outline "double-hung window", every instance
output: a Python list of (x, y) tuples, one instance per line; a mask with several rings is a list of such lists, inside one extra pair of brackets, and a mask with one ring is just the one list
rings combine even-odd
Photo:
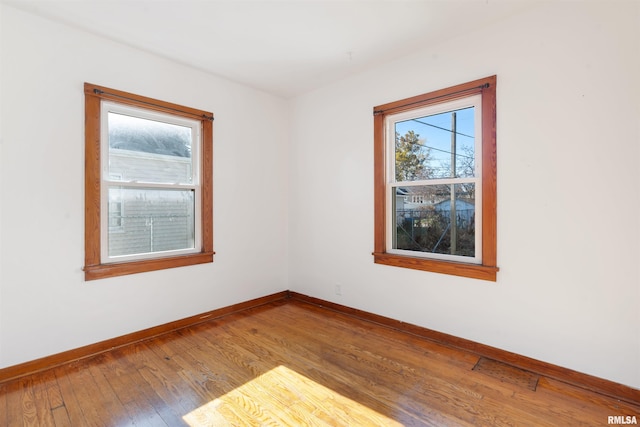
[(212, 114), (202, 111), (85, 83), (85, 185), (85, 276), (87, 280), (208, 262), (213, 261), (211, 188), (212, 182)]
[(496, 281), (496, 259), (496, 76), (442, 90), (379, 106), (374, 108), (375, 180), (375, 240), (374, 261), (378, 263)]

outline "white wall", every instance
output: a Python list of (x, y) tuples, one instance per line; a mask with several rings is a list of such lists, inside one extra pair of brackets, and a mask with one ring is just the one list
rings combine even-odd
[[(162, 59), (4, 6), (0, 6), (2, 43), (1, 112), (1, 178), (0, 327), (0, 367), (8, 366), (287, 289), (287, 144), (289, 132), (289, 111), (286, 101)], [(214, 263), (89, 282), (83, 282), (84, 144), (84, 106), (83, 85), (84, 81), (214, 112), (214, 246), (217, 253)]]
[[(640, 388), (640, 331), (639, 216), (640, 68), (640, 3), (557, 2), (544, 4), (519, 16), (384, 65), (297, 98), (293, 103), (291, 148), (290, 249), (289, 267), (290, 289), (423, 326)], [(373, 264), (373, 229), (372, 110), (373, 106), (495, 74), (498, 78), (498, 264), (501, 269), (495, 283)], [(335, 295), (335, 284), (342, 286), (342, 296)]]
[[(637, 3), (550, 4), (467, 36), (462, 36), (288, 102), (1, 5), (0, 86), (0, 367), (5, 367), (288, 288), (480, 342), (637, 387), (640, 383), (640, 230), (637, 219), (640, 206), (640, 162), (639, 12)], [(89, 282), (83, 282), (83, 104), (82, 83), (86, 81), (214, 112), (214, 222), (216, 259), (210, 264)], [(377, 265), (373, 264), (372, 106), (497, 73), (498, 77), (498, 283), (492, 283)], [(334, 295), (335, 284), (342, 285), (343, 296)], [(625, 210), (612, 211), (618, 200)]]

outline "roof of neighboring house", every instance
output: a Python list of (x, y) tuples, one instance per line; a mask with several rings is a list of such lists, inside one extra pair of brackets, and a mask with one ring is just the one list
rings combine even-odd
[(118, 127), (117, 129), (112, 129), (109, 136), (109, 144), (111, 148), (143, 152), (181, 157), (191, 157), (190, 140), (183, 134), (167, 132), (167, 131), (160, 132), (153, 129), (146, 129)]

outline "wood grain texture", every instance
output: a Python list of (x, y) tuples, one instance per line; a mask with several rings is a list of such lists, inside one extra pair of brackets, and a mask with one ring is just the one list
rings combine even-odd
[(640, 390), (624, 385), (524, 356), (469, 340), (379, 315), (298, 293), (290, 291), (290, 298), (316, 305), (377, 324), (385, 326), (398, 331), (414, 335), (448, 347), (481, 357), (487, 357), (539, 375), (562, 382), (619, 400), (623, 400), (636, 405), (640, 405)]
[(100, 98), (86, 93), (85, 100), (85, 268), (92, 267), (100, 264), (100, 246), (101, 242), (100, 229), (100, 200), (101, 196), (100, 183), (101, 158), (100, 143)]
[(551, 426), (606, 425), (609, 415), (640, 415), (640, 404), (627, 403), (552, 379), (541, 377), (534, 391), (473, 370), (480, 358), (475, 353), (445, 345), (346, 313), (305, 301), (293, 295), (196, 324), (18, 379), (0, 384), (0, 423), (9, 427), (27, 425), (56, 426), (76, 425), (99, 426), (131, 425), (142, 426), (435, 426)]
[(481, 357), (473, 369), (474, 371), (484, 373), (505, 382), (527, 388), (535, 392), (539, 380), (539, 376), (535, 374), (513, 366), (489, 358)]

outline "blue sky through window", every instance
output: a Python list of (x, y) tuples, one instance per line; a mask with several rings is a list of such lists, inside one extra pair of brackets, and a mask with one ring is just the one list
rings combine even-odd
[[(451, 177), (452, 127), (452, 111), (411, 119), (396, 123), (396, 131), (401, 136), (412, 130), (419, 136), (420, 143), (429, 151), (428, 165), (435, 173), (435, 178)], [(473, 173), (475, 140), (474, 107), (455, 110), (456, 116), (456, 171), (458, 176), (469, 176)]]

